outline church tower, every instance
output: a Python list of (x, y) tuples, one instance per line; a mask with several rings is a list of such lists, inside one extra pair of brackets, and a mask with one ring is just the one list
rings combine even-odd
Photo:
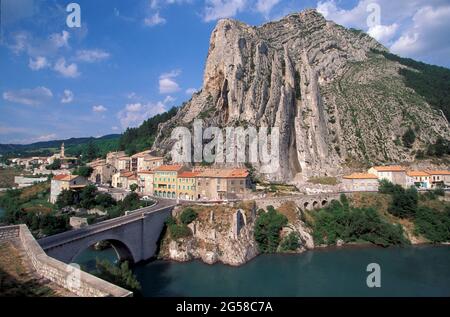
[(63, 158), (65, 157), (65, 152), (64, 141), (61, 146), (61, 155), (60, 153), (62, 159)]

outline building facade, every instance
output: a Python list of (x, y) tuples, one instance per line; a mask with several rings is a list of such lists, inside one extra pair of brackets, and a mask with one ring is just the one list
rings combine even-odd
[(76, 190), (74, 191), (80, 190), (85, 187), (88, 183), (87, 179), (83, 176), (73, 175), (62, 174), (54, 176), (51, 182), (50, 203), (56, 203), (58, 195), (64, 190)]
[(377, 166), (373, 167), (368, 170), (368, 174), (372, 174), (376, 176), (379, 180), (383, 180), (384, 179), (389, 181), (394, 184), (400, 185), (404, 187), (407, 186), (406, 174), (406, 170), (404, 167), (400, 166)]
[(343, 190), (347, 192), (374, 191), (378, 191), (379, 181), (378, 183), (378, 178), (376, 175), (368, 173), (354, 173), (343, 177), (342, 184)]

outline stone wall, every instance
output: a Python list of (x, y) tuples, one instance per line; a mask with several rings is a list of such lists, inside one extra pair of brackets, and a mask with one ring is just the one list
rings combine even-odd
[(0, 227), (0, 240), (19, 239), (28, 257), (36, 271), (39, 275), (51, 281), (68, 290), (78, 296), (85, 297), (131, 297), (133, 293), (129, 291), (82, 271), (75, 267), (69, 265), (50, 257), (45, 253), (29, 231), (26, 225), (18, 225), (14, 226)]

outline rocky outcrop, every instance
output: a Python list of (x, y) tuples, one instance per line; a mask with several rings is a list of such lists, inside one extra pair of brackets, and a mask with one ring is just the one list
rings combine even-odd
[[(275, 173), (264, 175), (268, 180), (277, 181), (301, 180), (313, 176), (335, 174), (353, 162), (377, 163), (391, 161), (411, 161), (414, 157), (412, 151), (423, 147), (440, 136), (450, 139), (449, 124), (439, 111), (434, 109), (412, 89), (406, 87), (399, 71), (403, 66), (394, 60), (388, 59), (381, 53), (388, 50), (365, 33), (347, 29), (326, 19), (314, 10), (307, 10), (258, 27), (253, 27), (231, 19), (220, 20), (212, 33), (204, 75), (202, 90), (193, 95), (192, 99), (181, 108), (175, 117), (160, 126), (154, 149), (171, 150), (170, 130), (177, 126), (191, 126), (194, 118), (203, 118), (206, 126), (233, 126), (278, 127), (280, 131), (280, 159), (283, 163)], [(409, 127), (416, 129), (417, 139), (414, 149), (407, 149), (398, 144), (402, 136)]]
[[(199, 259), (206, 263), (211, 264), (218, 262), (234, 266), (245, 264), (259, 254), (257, 243), (254, 238), (254, 229), (256, 217), (256, 205), (252, 202), (243, 202), (238, 204), (203, 206), (196, 205), (192, 206), (198, 214), (198, 218), (188, 226), (193, 235), (176, 240), (172, 239), (169, 230), (163, 238), (159, 258), (179, 261), (187, 261), (195, 259)], [(290, 202), (281, 205), (279, 211), (287, 216), (289, 223), (279, 234), (282, 240), (291, 232), (296, 232), (299, 238), (300, 247), (292, 252), (299, 253), (314, 248), (314, 244), (310, 229), (300, 220), (298, 207), (294, 203)], [(176, 219), (185, 207), (179, 207), (174, 210), (173, 214)]]
[[(249, 206), (244, 209), (237, 206), (195, 206), (198, 216), (197, 220), (188, 225), (192, 232), (192, 236), (176, 240), (172, 240), (168, 232), (163, 240), (160, 257), (178, 261), (186, 261), (194, 259), (201, 259), (203, 262), (211, 264), (218, 262), (235, 266), (243, 264), (255, 257), (258, 253), (258, 248), (253, 236), (255, 216), (253, 207)], [(173, 211), (175, 216), (183, 209), (179, 208)]]

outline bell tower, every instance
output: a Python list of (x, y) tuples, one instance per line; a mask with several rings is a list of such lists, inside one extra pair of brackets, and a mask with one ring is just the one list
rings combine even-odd
[(60, 153), (62, 159), (63, 158), (65, 157), (65, 152), (64, 141), (61, 146), (61, 155)]

